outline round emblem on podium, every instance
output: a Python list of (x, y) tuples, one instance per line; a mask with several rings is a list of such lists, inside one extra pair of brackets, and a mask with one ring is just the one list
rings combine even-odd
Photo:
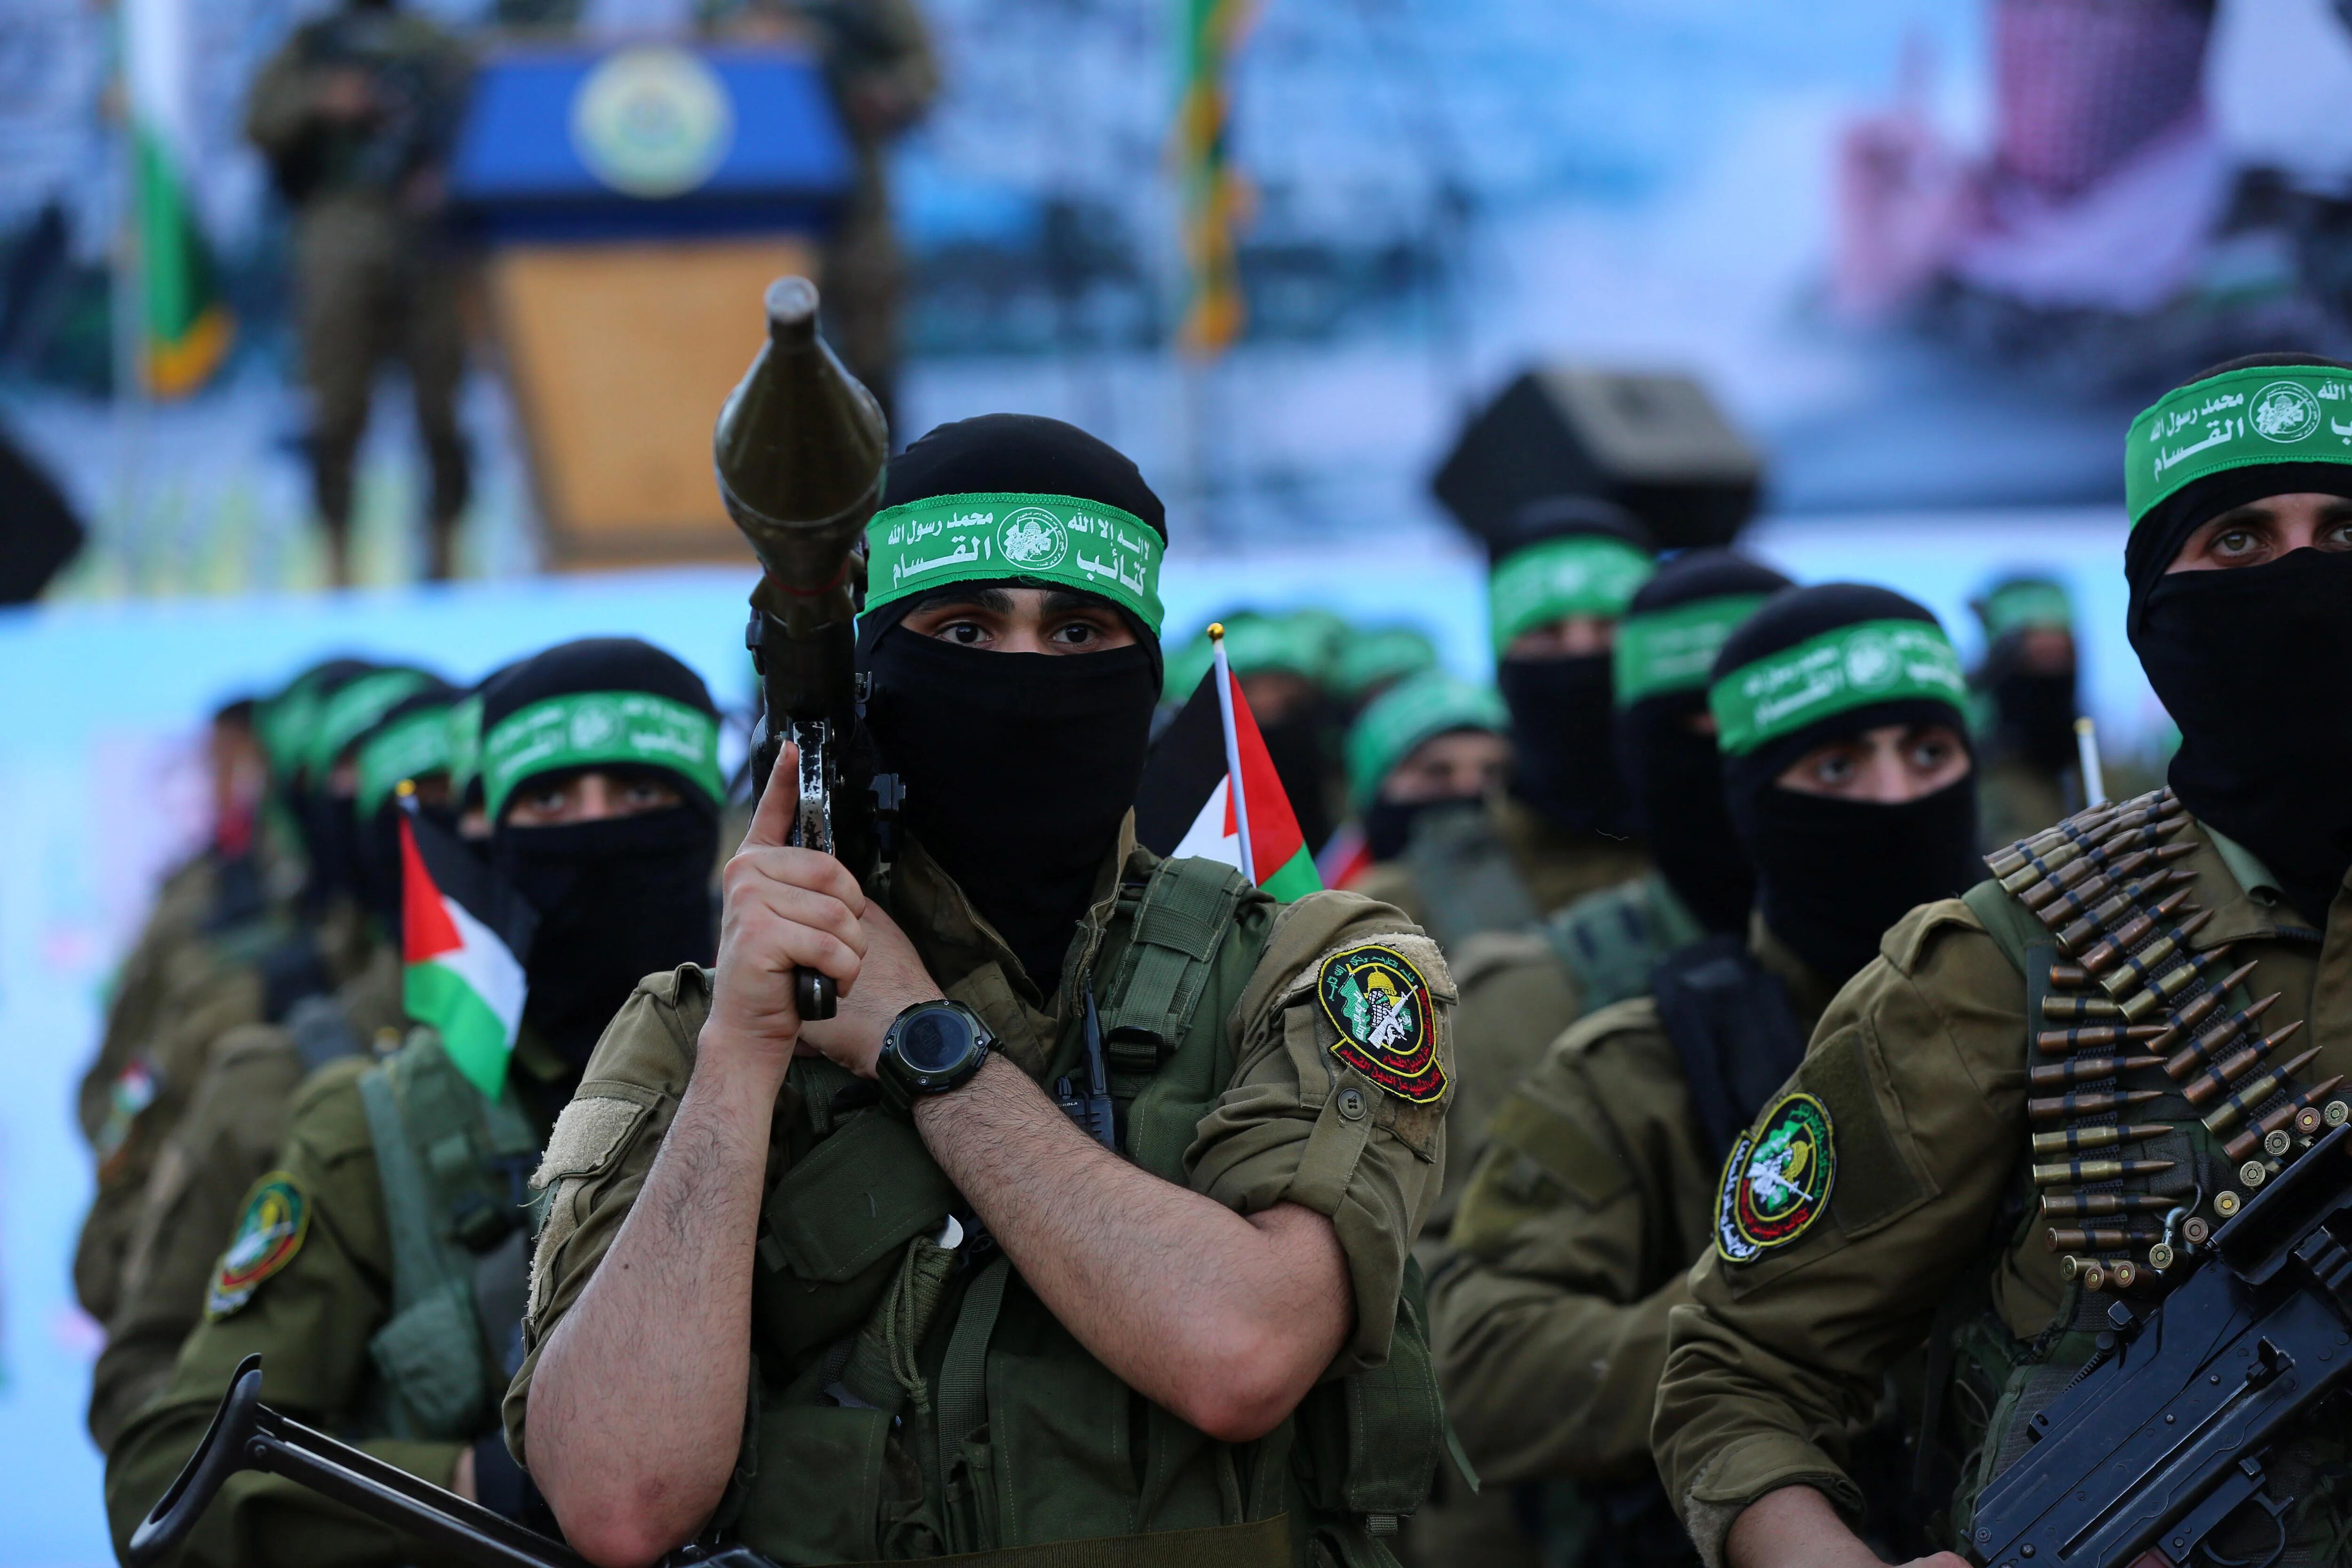
[(623, 195), (652, 199), (677, 196), (697, 188), (718, 168), (732, 144), (733, 114), (726, 89), (708, 65), (689, 52), (670, 47), (625, 47), (608, 56), (587, 75), (575, 93), (571, 114), (571, 138), (579, 157), (595, 177)]

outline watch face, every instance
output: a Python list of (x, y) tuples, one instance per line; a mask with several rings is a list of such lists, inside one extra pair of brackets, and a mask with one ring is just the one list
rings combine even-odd
[(927, 1009), (905, 1020), (898, 1036), (898, 1053), (908, 1068), (924, 1076), (945, 1072), (962, 1061), (973, 1047), (973, 1031), (969, 1021), (960, 1013), (946, 1006)]

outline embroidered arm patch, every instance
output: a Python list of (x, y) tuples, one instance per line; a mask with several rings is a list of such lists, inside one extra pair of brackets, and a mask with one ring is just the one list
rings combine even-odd
[(1786, 1095), (1735, 1142), (1722, 1173), (1714, 1228), (1717, 1251), (1727, 1262), (1748, 1263), (1800, 1237), (1827, 1209), (1836, 1173), (1834, 1129), (1827, 1107), (1811, 1094), (1798, 1092)]
[(1365, 942), (1327, 955), (1318, 967), (1316, 983), (1317, 1000), (1338, 1037), (1329, 1048), (1333, 1056), (1391, 1094), (1417, 1105), (1441, 1100), (1449, 1083), (1437, 1049), (1436, 1024), (1428, 984), (1421, 971), (1392, 946)]
[(228, 1247), (220, 1260), (207, 1295), (207, 1316), (215, 1321), (245, 1307), (260, 1285), (291, 1263), (305, 1240), (312, 1206), (307, 1194), (289, 1173), (278, 1171), (265, 1174), (249, 1193)]

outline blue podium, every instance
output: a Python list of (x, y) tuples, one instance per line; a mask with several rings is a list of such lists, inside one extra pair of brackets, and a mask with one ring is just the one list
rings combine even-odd
[(709, 437), (719, 405), (761, 345), (762, 289), (787, 271), (816, 276), (816, 245), (852, 190), (856, 160), (814, 57), (789, 45), (520, 48), (492, 55), (481, 67), (449, 175), (460, 223), (484, 247), (490, 324), (521, 422), (552, 564), (560, 568), (751, 557), (721, 510), (711, 479)]

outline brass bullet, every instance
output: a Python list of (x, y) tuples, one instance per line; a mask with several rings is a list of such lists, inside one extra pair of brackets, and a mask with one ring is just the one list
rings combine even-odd
[(2135, 957), (2144, 964), (2154, 963), (2156, 949), (2168, 941), (2176, 944), (2194, 931), (2201, 922), (2185, 921), (2137, 955), (2130, 952), (2134, 946), (2155, 932), (2186, 903), (2190, 889), (2178, 889), (2149, 910), (2142, 910), (2076, 956), (2087, 973), (2096, 975)]
[(2141, 1069), (2160, 1065), (2161, 1058), (2137, 1055), (2126, 1057), (2082, 1057), (2063, 1062), (2034, 1067), (2029, 1070), (2029, 1084), (2039, 1089), (2056, 1089), (2115, 1077), (2123, 1071)]
[(2100, 996), (2065, 996), (2048, 994), (2042, 999), (2042, 1011), (2045, 1022), (2078, 1021), (2088, 1019), (2120, 1018), (2121, 1009), (2113, 1002)]
[(2085, 1186), (2140, 1176), (2153, 1176), (2172, 1169), (2176, 1163), (2168, 1160), (2119, 1159), (2074, 1160), (2031, 1166), (2032, 1178), (2037, 1186)]
[[(2247, 1160), (2267, 1132), (2285, 1127), (2299, 1110), (2332, 1093), (2343, 1080), (2341, 1074), (2328, 1078), (2309, 1090), (2288, 1089), (2285, 1103), (2266, 1114), (2253, 1126), (2225, 1145), (2225, 1152), (2231, 1159)], [(2317, 1053), (2315, 1048), (2303, 1059)]]
[(2211, 1234), (2211, 1227), (2202, 1216), (2190, 1215), (2182, 1222), (2180, 1231), (2182, 1237), (2192, 1246), (2202, 1246)]
[[(2235, 943), (2223, 942), (2204, 952), (2189, 954), (2183, 963), (2147, 982), (2142, 989), (2126, 994), (2113, 992), (2126, 1017), (2137, 1023), (2221, 963)], [(2121, 978), (2112, 975), (2103, 985)]]
[(2242, 1205), (2242, 1200), (2236, 1192), (2225, 1189), (2216, 1194), (2213, 1204), (2216, 1213), (2225, 1219), (2234, 1216)]
[(2044, 1193), (2042, 1197), (2042, 1212), (2050, 1218), (2094, 1218), (2136, 1214), (2164, 1214), (2178, 1205), (2178, 1198), (2163, 1194), (2102, 1192), (2066, 1194)]
[(2031, 1143), (2032, 1155), (2047, 1156), (2114, 1147), (2147, 1141), (2171, 1130), (2168, 1123), (2074, 1126), (2060, 1131), (2032, 1134)]
[(2078, 1049), (2153, 1041), (2167, 1031), (2162, 1025), (2129, 1026), (2116, 1024), (2070, 1026), (2064, 1029), (2041, 1031), (2036, 1037), (2037, 1048), (2044, 1054), (2065, 1055)]
[(2284, 1064), (2273, 1067), (2230, 1089), (2219, 1090), (2217, 1108), (2203, 1117), (2203, 1123), (2210, 1131), (2219, 1134), (2255, 1113), (2257, 1108), (2319, 1054), (2316, 1046)]
[[(2194, 879), (2185, 871), (2167, 871), (2147, 879), (2134, 882), (2053, 933), (2059, 948), (2072, 954), (2110, 929), (2116, 919), (2154, 896), (2164, 887)], [(2186, 896), (2186, 889), (2169, 895), (2174, 903)], [(2167, 904), (2158, 904), (2159, 911), (2169, 912)]]
[(2045, 1249), (2055, 1252), (2092, 1249), (2111, 1251), (2161, 1240), (2162, 1229), (2122, 1228), (2053, 1228), (2045, 1231)]
[(2048, 1121), (2107, 1114), (2134, 1109), (2161, 1097), (2162, 1091), (2152, 1089), (2123, 1091), (2069, 1092), (2062, 1095), (2029, 1100), (2027, 1108), (2030, 1121)]
[(2257, 965), (2250, 960), (2214, 983), (2206, 993), (2194, 998), (2175, 1013), (2163, 1037), (2153, 1042), (2151, 1047), (2160, 1051), (2169, 1049), (2181, 1035), (2196, 1030), (2226, 1001), (2227, 994), (2247, 977)]
[[(2302, 1026), (2302, 1020), (2294, 1021), (2215, 1062), (2200, 1069), (2183, 1087), (2183, 1095), (2192, 1106), (2200, 1106), (2221, 1095), (2256, 1067), (2276, 1046), (2293, 1037)], [(2167, 1062), (2168, 1073), (2173, 1063)]]
[(2152, 859), (2153, 850), (2137, 850), (2113, 862), (2112, 868), (2103, 868), (2099, 859), (2089, 856), (2080, 858), (2020, 894), (2021, 901), (2036, 912), (2061, 900), (2095, 898), (2083, 885), (2087, 882), (2104, 882), (2116, 874), (2129, 875)]

